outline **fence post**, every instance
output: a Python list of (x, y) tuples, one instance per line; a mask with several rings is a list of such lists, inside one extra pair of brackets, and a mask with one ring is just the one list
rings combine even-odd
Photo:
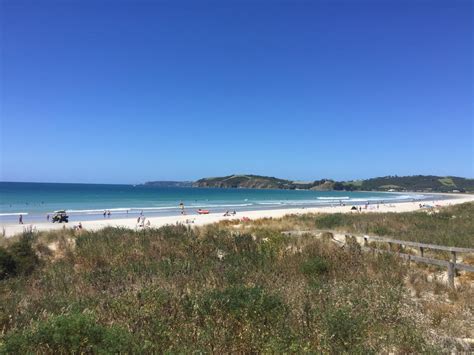
[(364, 246), (366, 246), (367, 248), (368, 244), (368, 239), (365, 235), (364, 238)]
[(424, 257), (424, 248), (423, 247), (419, 247), (420, 255), (422, 257)]
[[(456, 264), (456, 253), (455, 251), (451, 251), (452, 259), (453, 260), (451, 260), (453, 264)], [(454, 271), (454, 275), (457, 276), (458, 276), (458, 273), (456, 269)]]
[(450, 262), (448, 262), (448, 283), (449, 287), (454, 288), (454, 280), (455, 272), (454, 263)]

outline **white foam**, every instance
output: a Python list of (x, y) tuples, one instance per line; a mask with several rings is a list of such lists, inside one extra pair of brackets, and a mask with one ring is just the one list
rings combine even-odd
[(28, 213), (26, 212), (18, 212), (16, 213), (0, 213), (0, 216), (13, 216), (28, 215)]
[(424, 199), (428, 197), (424, 195), (416, 194), (418, 195), (402, 195), (392, 198), (395, 199)]
[(288, 201), (273, 201), (261, 202), (259, 201), (255, 203), (258, 205), (270, 205), (277, 206), (284, 205), (288, 203)]
[(356, 198), (348, 200), (350, 202), (358, 202), (375, 201), (387, 201), (392, 199), (372, 198)]
[(155, 210), (161, 210), (172, 209), (176, 209), (180, 207), (176, 206), (161, 206), (159, 207), (135, 207), (128, 209), (131, 211), (142, 211), (148, 210), (146, 211)]
[(66, 210), (67, 213), (87, 214), (102, 213), (105, 211), (118, 212), (124, 212), (132, 210), (129, 208), (113, 208), (111, 209), (98, 209), (78, 210)]
[(214, 208), (227, 207), (245, 207), (255, 205), (252, 203), (248, 203), (244, 204), (228, 204), (216, 205), (218, 204), (213, 205), (209, 205), (193, 204), (187, 206), (188, 208), (192, 207), (193, 208), (201, 208), (199, 207), (211, 208), (216, 207)]
[(347, 196), (339, 197), (334, 197), (331, 196), (327, 197), (319, 197), (316, 199), (321, 200), (347, 200), (351, 198)]

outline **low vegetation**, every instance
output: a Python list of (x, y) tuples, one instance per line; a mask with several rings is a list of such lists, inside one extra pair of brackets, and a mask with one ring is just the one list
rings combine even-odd
[[(246, 223), (228, 222), (196, 228), (178, 225), (137, 231), (109, 228), (96, 232), (66, 230), (37, 234), (27, 234), (19, 238), (1, 241), (0, 258), (3, 278), (0, 282), (0, 353), (102, 353), (281, 352), (369, 353), (376, 352), (433, 352), (455, 349), (469, 351), (462, 339), (474, 337), (472, 325), (474, 295), (471, 284), (465, 283), (454, 292), (432, 277), (434, 271), (409, 267), (394, 256), (363, 253), (355, 246), (342, 246), (328, 239), (309, 236), (289, 237), (278, 232), (289, 227), (362, 228), (373, 230), (380, 221), (364, 215), (347, 216), (347, 220), (340, 216), (290, 216), (280, 220), (262, 220)], [(426, 215), (415, 213), (398, 221), (392, 214), (385, 215), (385, 224), (390, 232), (403, 223), (405, 231), (398, 236), (409, 238), (424, 228)], [(467, 205), (448, 210), (464, 228), (471, 228), (473, 206)], [(444, 240), (458, 241), (457, 236), (447, 236)]]
[(428, 210), (421, 210), (416, 212), (396, 213), (349, 213), (292, 215), (276, 220), (263, 220), (255, 224), (261, 223), (266, 228), (271, 228), (276, 231), (299, 229), (303, 230), (318, 229), (327, 229), (364, 234), (393, 237), (397, 239), (449, 246), (474, 248), (474, 203), (465, 203), (432, 211)]
[(31, 233), (26, 233), (19, 238), (19, 240), (10, 244), (8, 248), (0, 247), (0, 280), (19, 275), (27, 275), (31, 273), (39, 263), (38, 257), (32, 247), (32, 244), (34, 237)]

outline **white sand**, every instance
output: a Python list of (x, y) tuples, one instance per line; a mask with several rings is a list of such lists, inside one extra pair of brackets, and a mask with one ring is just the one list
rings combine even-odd
[[(268, 218), (279, 218), (291, 214), (320, 213), (351, 213), (351, 204), (346, 206), (299, 208), (269, 210), (247, 211), (239, 211), (236, 216), (224, 217), (222, 213), (212, 213), (208, 215), (199, 215), (193, 214), (182, 216), (152, 217), (146, 218), (146, 221), (150, 221), (150, 227), (158, 227), (169, 224), (186, 223), (186, 220), (194, 220), (190, 225), (201, 225), (213, 223), (225, 220), (239, 219), (246, 217), (251, 219)], [(31, 224), (0, 224), (0, 233), (7, 237), (21, 233), (26, 230), (32, 229), (37, 231), (54, 230), (65, 228), (72, 228), (77, 222), (72, 222), (68, 224), (39, 223)], [(83, 228), (89, 230), (99, 230), (105, 227), (122, 227), (134, 229), (138, 228), (137, 221), (138, 216), (134, 217), (121, 219), (104, 219), (82, 222)], [(419, 210), (419, 201), (415, 202), (406, 202), (390, 204), (380, 204), (377, 210), (377, 205), (373, 204), (366, 210), (362, 205), (362, 213), (404, 212), (414, 211)], [(423, 201), (422, 203), (429, 204), (435, 206), (445, 206), (474, 201), (474, 195), (444, 194), (438, 194), (443, 196), (450, 195), (450, 199), (435, 201)]]

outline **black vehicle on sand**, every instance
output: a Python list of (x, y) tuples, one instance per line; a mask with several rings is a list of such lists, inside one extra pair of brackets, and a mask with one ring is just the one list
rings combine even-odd
[(56, 222), (61, 223), (63, 222), (68, 223), (68, 219), (69, 217), (64, 209), (59, 211), (55, 211), (53, 216), (51, 220), (54, 224)]

